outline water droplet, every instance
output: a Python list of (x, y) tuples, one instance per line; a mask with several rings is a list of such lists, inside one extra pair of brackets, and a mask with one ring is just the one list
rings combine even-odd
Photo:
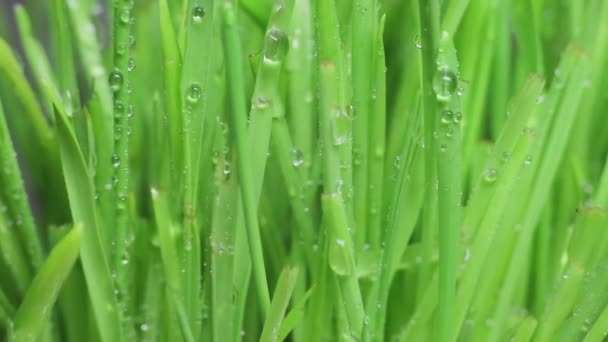
[(199, 85), (195, 83), (194, 83), (188, 88), (186, 98), (188, 102), (189, 103), (193, 105), (197, 104), (200, 100), (202, 95), (202, 93), (201, 89)]
[(135, 44), (136, 40), (133, 34), (129, 34), (128, 39), (128, 43), (129, 47), (133, 47)]
[(448, 128), (446, 132), (446, 137), (449, 138), (453, 136), (454, 132), (453, 128)]
[(456, 112), (454, 115), (454, 120), (453, 118), (454, 123), (458, 124), (459, 123), (461, 122), (462, 118), (462, 113), (460, 112)]
[(270, 99), (267, 98), (263, 96), (258, 96), (255, 101), (255, 106), (259, 109), (265, 109), (269, 107), (271, 102)]
[(204, 8), (200, 6), (195, 6), (193, 10), (192, 17), (192, 18), (195, 23), (199, 23), (203, 21), (202, 20), (206, 12)]
[(447, 149), (447, 144), (443, 143), (445, 144), (443, 144), (440, 146), (440, 150), (441, 152), (445, 152)]
[(544, 102), (545, 100), (545, 95), (541, 95), (537, 98), (536, 103), (536, 104), (540, 104)]
[(524, 159), (524, 164), (527, 165), (533, 164), (532, 163), (533, 159), (532, 155), (527, 155), (525, 161)]
[(337, 245), (341, 247), (345, 247), (345, 241), (341, 239), (337, 239), (336, 242)]
[(118, 168), (120, 165), (121, 161), (119, 156), (115, 154), (115, 155), (112, 156), (112, 165), (114, 168)]
[(149, 330), (149, 325), (145, 323), (144, 323), (140, 325), (140, 330), (143, 332), (145, 332)]
[(436, 74), (433, 86), (436, 94), (439, 100), (446, 100), (453, 94), (456, 89), (457, 85), (457, 79), (453, 72), (446, 68), (441, 68), (443, 69), (438, 70)]
[(496, 169), (492, 168), (489, 168), (485, 170), (483, 176), (484, 181), (488, 183), (492, 183), (496, 181), (498, 172)]
[(266, 40), (264, 50), (264, 58), (270, 61), (275, 62), (282, 60), (287, 51), (288, 45), (287, 38), (284, 32), (275, 28), (269, 30), (266, 36)]
[(226, 178), (230, 177), (230, 176), (232, 172), (231, 165), (229, 162), (225, 162), (224, 165), (223, 174)]
[(117, 101), (114, 105), (114, 117), (115, 121), (119, 122), (122, 118), (122, 116), (124, 112), (124, 106), (121, 101)]
[(441, 122), (445, 124), (449, 124), (453, 122), (454, 120), (454, 115), (452, 111), (450, 110), (445, 110), (443, 113), (441, 120)]
[(421, 49), (423, 48), (419, 34), (418, 36), (417, 34), (414, 40), (415, 46), (417, 49)]
[(127, 118), (130, 119), (132, 118), (134, 114), (133, 111), (133, 105), (129, 105), (127, 108)]
[(121, 88), (123, 83), (123, 79), (122, 74), (117, 70), (115, 70), (110, 73), (109, 78), (109, 83), (110, 87), (113, 92), (118, 92)]
[(125, 44), (118, 44), (116, 47), (116, 53), (121, 56), (125, 54), (127, 49)]
[(131, 20), (131, 11), (128, 9), (124, 9), (121, 13), (119, 17), (121, 22), (124, 24), (129, 24)]
[(303, 154), (301, 150), (297, 148), (293, 148), (291, 152), (292, 154), (292, 165), (295, 167), (300, 167), (304, 162), (304, 158)]
[(127, 67), (129, 72), (133, 71), (135, 68), (136, 67), (135, 60), (134, 58), (129, 58), (128, 62), (128, 66)]

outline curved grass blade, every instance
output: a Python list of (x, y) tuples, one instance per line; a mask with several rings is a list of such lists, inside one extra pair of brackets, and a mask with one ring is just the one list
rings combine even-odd
[(34, 92), (26, 78), (23, 70), (12, 50), (5, 40), (0, 37), (0, 69), (4, 72), (11, 82), (14, 88), (14, 93), (20, 99), (24, 106), (25, 110), (37, 139), (40, 143), (42, 147), (46, 147), (51, 146), (52, 136), (51, 131), (43, 113), (38, 103)]
[(289, 267), (284, 268), (279, 277), (273, 297), (260, 339), (263, 342), (273, 342), (279, 340), (279, 335), (285, 313), (298, 277), (298, 268)]
[(76, 224), (82, 224), (84, 230), (81, 247), (81, 259), (97, 325), (103, 342), (122, 341), (122, 336), (121, 322), (116, 301), (110, 268), (108, 255), (103, 245), (103, 235), (97, 219), (97, 213), (95, 207), (92, 182), (74, 133), (69, 124), (67, 117), (55, 102), (54, 109), (57, 126), (57, 134), (65, 180), (73, 219)]
[[(66, 5), (72, 27), (81, 29), (74, 30), (77, 50), (80, 56), (88, 82), (92, 82), (94, 101), (99, 105), (91, 109), (91, 120), (95, 141), (95, 157), (97, 161), (95, 172), (94, 188), (99, 195), (100, 219), (114, 217), (114, 204), (113, 192), (104, 189), (112, 186), (113, 169), (112, 164), (112, 158), (114, 142), (113, 129), (113, 106), (112, 91), (109, 84), (108, 74), (104, 66), (102, 58), (100, 44), (97, 38), (95, 27), (92, 22), (86, 5), (79, 1), (67, 1)], [(113, 239), (108, 228), (107, 232), (102, 232), (103, 241), (109, 242)], [(86, 224), (83, 229), (88, 229)]]
[(25, 251), (30, 259), (31, 268), (27, 267), (22, 271), (26, 271), (29, 268), (29, 271), (35, 270), (41, 265), (44, 258), (44, 252), (40, 236), (36, 228), (33, 216), (29, 205), (26, 191), (19, 167), (12, 141), (10, 137), (7, 124), (5, 118), (2, 101), (0, 101), (0, 164), (3, 170), (0, 174), (0, 183), (3, 189), (0, 192), (7, 201), (6, 203), (15, 221), (17, 230), (20, 236), (20, 240), (26, 245)]
[[(16, 282), (19, 292), (24, 293), (32, 278), (32, 272), (31, 265), (28, 264), (26, 255), (19, 243), (19, 239), (14, 233), (13, 229), (8, 223), (4, 213), (0, 212), (0, 258), (2, 258)], [(6, 208), (6, 207), (0, 199), (0, 208)]]
[(79, 255), (82, 227), (77, 225), (74, 229), (63, 238), (52, 250), (37, 274), (27, 292), (15, 316), (14, 325), (14, 335), (13, 337), (15, 341), (35, 341), (42, 332), (48, 322), (53, 311), (51, 310), (62, 286), (72, 269)]
[(315, 286), (313, 286), (301, 296), (299, 300), (284, 318), (281, 323), (279, 334), (279, 340), (281, 341), (285, 340), (292, 330), (297, 327), (302, 320), (305, 314), (305, 305), (315, 289)]

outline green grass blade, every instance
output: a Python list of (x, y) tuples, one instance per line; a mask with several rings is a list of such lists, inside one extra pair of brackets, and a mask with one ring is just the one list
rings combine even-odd
[(293, 268), (289, 267), (284, 268), (279, 277), (273, 297), (260, 339), (261, 342), (279, 341), (279, 335), (285, 313), (294, 289), (298, 276), (298, 268)]
[(15, 221), (20, 238), (22, 242), (26, 245), (25, 251), (30, 259), (30, 264), (32, 268), (26, 267), (23, 271), (27, 273), (27, 268), (31, 271), (37, 269), (42, 263), (44, 256), (44, 252), (40, 236), (36, 228), (33, 216), (28, 201), (27, 195), (11, 138), (9, 134), (2, 103), (0, 100), (0, 165), (2, 165), (3, 171), (0, 175), (0, 183), (4, 189), (0, 193), (7, 199), (6, 203)]
[(109, 266), (109, 257), (102, 244), (103, 238), (97, 218), (97, 213), (94, 203), (93, 186), (84, 160), (73, 131), (68, 122), (66, 115), (55, 105), (55, 117), (57, 125), (58, 140), (65, 180), (69, 198), (72, 215), (75, 223), (82, 225), (84, 230), (81, 247), (81, 258), (95, 317), (102, 340), (105, 342), (122, 340), (121, 327), (112, 278)]
[(227, 58), (227, 69), (228, 87), (231, 100), (230, 107), (230, 123), (232, 133), (236, 143), (239, 184), (244, 209), (247, 234), (253, 267), (254, 279), (262, 313), (266, 316), (270, 303), (270, 299), (264, 262), (259, 227), (256, 212), (254, 185), (252, 177), (247, 168), (251, 163), (246, 144), (246, 104), (244, 90), (244, 84), (241, 55), (240, 35), (237, 30), (234, 5), (229, 1), (225, 1), (223, 9), (223, 18), (224, 26), (223, 41), (225, 54)]
[(68, 276), (79, 255), (82, 227), (76, 226), (73, 230), (64, 237), (53, 249), (35, 277), (16, 313), (14, 323), (14, 341), (33, 341), (38, 339), (49, 320), (52, 312), (51, 308), (54, 304), (61, 288), (64, 282)]

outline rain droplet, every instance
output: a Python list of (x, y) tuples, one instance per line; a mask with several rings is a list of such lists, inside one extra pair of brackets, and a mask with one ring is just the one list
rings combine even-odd
[(202, 92), (200, 87), (198, 84), (194, 83), (188, 88), (187, 93), (186, 100), (187, 98), (188, 103), (194, 105), (198, 103), (202, 95)]
[(418, 36), (417, 34), (414, 40), (415, 46), (417, 49), (421, 49), (423, 48), (419, 34)]
[(459, 123), (461, 122), (462, 118), (462, 113), (460, 112), (456, 112), (454, 115), (454, 120), (453, 118), (454, 123), (458, 124)]
[(120, 165), (121, 161), (119, 156), (115, 154), (115, 155), (112, 156), (112, 165), (114, 168), (118, 168)]
[(202, 20), (206, 12), (204, 8), (200, 6), (195, 6), (193, 10), (192, 17), (192, 18), (195, 23), (199, 23), (203, 21)]
[(109, 83), (110, 87), (113, 92), (118, 92), (121, 88), (123, 83), (123, 79), (122, 74), (117, 70), (115, 70), (110, 73), (109, 78)]
[(484, 171), (483, 178), (487, 183), (492, 183), (496, 181), (498, 172), (497, 170), (493, 168), (489, 168)]
[(120, 17), (120, 21), (124, 24), (129, 24), (131, 19), (131, 12), (129, 9), (125, 9), (121, 12)]
[(454, 116), (453, 112), (449, 110), (445, 110), (443, 113), (442, 117), (441, 122), (445, 124), (449, 124), (453, 122), (454, 120)]
[(122, 56), (123, 55), (126, 53), (126, 49), (127, 49), (125, 44), (118, 44), (116, 47), (116, 52), (117, 54)]
[(435, 76), (434, 84), (433, 84), (435, 92), (439, 100), (446, 100), (453, 94), (456, 89), (457, 85), (457, 79), (453, 72), (447, 68), (443, 68), (438, 70)]
[(232, 171), (230, 163), (226, 162), (224, 164), (223, 175), (227, 178), (231, 176)]
[(133, 71), (135, 68), (136, 67), (135, 60), (134, 58), (129, 58), (127, 67), (129, 72)]
[(283, 59), (288, 47), (287, 38), (284, 32), (275, 28), (269, 30), (266, 36), (264, 58), (273, 62), (277, 62)]
[(120, 101), (116, 102), (114, 106), (115, 116), (115, 120), (117, 120), (117, 121), (121, 119), (124, 112), (124, 105)]
[(128, 39), (128, 43), (129, 47), (133, 47), (134, 46), (136, 41), (134, 35), (130, 34), (129, 33)]
[(536, 103), (536, 104), (540, 104), (544, 102), (545, 100), (545, 96), (543, 95), (541, 95), (537, 98)]
[(303, 154), (301, 150), (297, 148), (293, 148), (291, 152), (292, 154), (292, 165), (295, 167), (300, 167), (304, 162), (304, 158)]
[(255, 101), (255, 106), (259, 109), (265, 109), (269, 107), (271, 102), (269, 99), (263, 96), (258, 96)]

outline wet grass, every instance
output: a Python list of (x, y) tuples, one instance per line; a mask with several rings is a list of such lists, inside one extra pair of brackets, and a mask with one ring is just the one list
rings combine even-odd
[(53, 0), (42, 3), (28, 1), (0, 10), (0, 339), (12, 341), (281, 341), (387, 341), (603, 341), (608, 334), (608, 217), (608, 129), (604, 118), (608, 105), (608, 1), (600, 0), (566, 2), (548, 1), (285, 0), (75, 1)]

